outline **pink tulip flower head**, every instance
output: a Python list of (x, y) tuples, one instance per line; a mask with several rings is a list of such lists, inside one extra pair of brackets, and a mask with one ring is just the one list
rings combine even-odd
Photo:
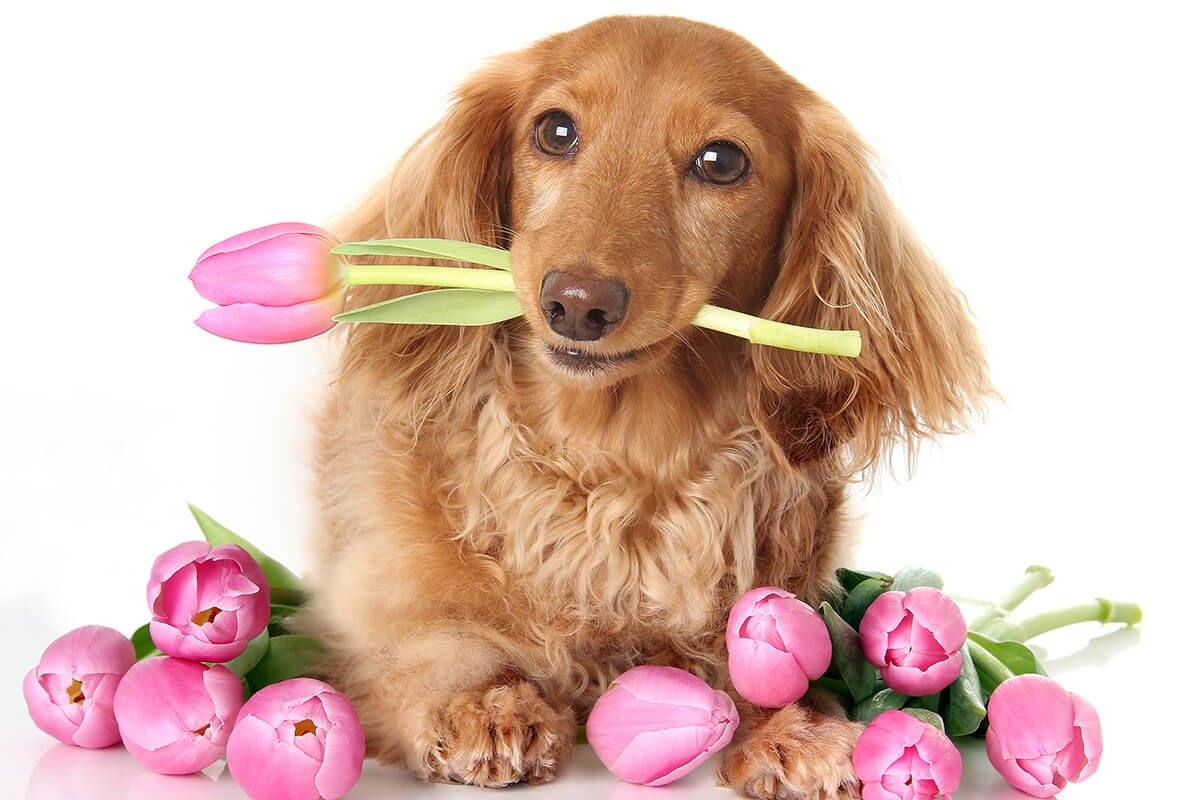
[(828, 669), (832, 655), (831, 640), (825, 623), (813, 609), (790, 593), (774, 587), (761, 587), (746, 593), (732, 608), (726, 630), (730, 677), (735, 688), (748, 701), (763, 707), (778, 708), (797, 700), (807, 692), (810, 681), (821, 676)]
[(113, 707), (113, 699), (122, 676), (134, 665), (136, 658), (133, 645), (127, 636), (111, 628), (93, 625), (75, 629), (53, 641), (45, 650), (38, 664), (24, 677), (23, 690), (29, 713), (37, 727), (62, 742), (86, 748), (104, 748), (121, 741)]
[(950, 739), (942, 732), (902, 711), (890, 709), (872, 720), (860, 737), (853, 754), (852, 761), (855, 771), (862, 783), (862, 800), (951, 800), (951, 794), (959, 785), (962, 773), (961, 755)]
[(148, 769), (161, 774), (188, 774), (207, 767), (223, 756), (234, 721), (243, 701), (243, 688), (240, 679), (222, 665), (207, 666), (198, 662), (166, 656), (144, 659), (134, 665), (122, 680), (116, 693), (114, 707), (122, 739), (127, 750)]
[(278, 343), (296, 341), (318, 335), (334, 327), (332, 317), (342, 310), (344, 290), (342, 282), (345, 261), (330, 252), (338, 243), (334, 236), (320, 228), (303, 223), (280, 223), (248, 231), (218, 243), (204, 252), (189, 275), (198, 293), (219, 306), (202, 313), (196, 322), (204, 330), (227, 339), (255, 343)]
[(652, 786), (665, 785), (687, 774), (729, 743), (739, 723), (738, 713), (730, 697), (724, 692), (712, 689), (700, 678), (677, 668), (661, 666), (638, 666), (620, 675), (594, 705), (586, 725), (588, 742), (608, 769), (625, 781)]
[(1093, 774), (1098, 767), (1103, 745), (1098, 714), (1092, 705), (1077, 695), (1068, 692), (1049, 678), (1035, 674), (1024, 674), (1005, 680), (992, 694), (988, 706), (989, 727), (986, 736), (986, 747), (989, 760), (1011, 786), (1035, 797), (1044, 798), (1054, 796), (1070, 782), (1079, 782)]
[(933, 695), (953, 683), (961, 671), (962, 661), (961, 649), (966, 642), (967, 628), (962, 612), (953, 600), (938, 590), (928, 587), (918, 587), (903, 593), (895, 591), (882, 593), (868, 608), (859, 626), (859, 632), (863, 654), (870, 663), (880, 668), (883, 681), (895, 691), (912, 696)]
[(151, 612), (150, 633), (156, 646), (168, 655), (210, 662), (224, 662), (241, 655), (250, 640), (262, 633), (271, 617), (268, 581), (257, 563), (240, 545), (228, 544), (213, 547), (202, 540), (183, 543), (160, 555), (153, 564), (146, 593)]
[(333, 800), (348, 792), (361, 776), (365, 754), (365, 735), (354, 708), (347, 698), (323, 682), (307, 678), (296, 678), (267, 686), (253, 695), (241, 709), (228, 743), (227, 764), (233, 778), (253, 800)]

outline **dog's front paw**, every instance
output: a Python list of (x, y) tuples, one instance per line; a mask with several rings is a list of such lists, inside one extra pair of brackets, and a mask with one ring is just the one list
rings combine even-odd
[(521, 782), (542, 783), (554, 778), (567, 758), (574, 743), (574, 722), (551, 708), (532, 684), (522, 679), (464, 691), (453, 696), (445, 707), (433, 712), (428, 741), (418, 772), (427, 781), (455, 782), (488, 787), (499, 787)]
[(718, 774), (721, 783), (755, 800), (846, 800), (860, 797), (860, 784), (852, 765), (852, 752), (862, 730), (861, 725), (847, 720), (824, 715), (811, 709), (793, 704), (779, 710), (767, 721), (728, 750)]

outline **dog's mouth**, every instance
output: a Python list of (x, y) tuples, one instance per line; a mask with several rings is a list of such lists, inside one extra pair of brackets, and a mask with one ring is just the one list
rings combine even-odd
[(573, 348), (547, 345), (547, 351), (551, 362), (565, 371), (580, 375), (593, 375), (612, 371), (638, 358), (641, 351), (630, 351), (613, 354), (595, 353)]

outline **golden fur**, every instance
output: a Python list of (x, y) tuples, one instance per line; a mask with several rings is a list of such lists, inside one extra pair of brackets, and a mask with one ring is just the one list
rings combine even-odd
[[(922, 438), (959, 429), (989, 390), (981, 351), (964, 302), (902, 220), (875, 173), (870, 153), (843, 117), (744, 40), (721, 29), (671, 18), (607, 18), (493, 60), (464, 84), (444, 118), (423, 136), (337, 232), (346, 240), (409, 236), (457, 238), (510, 248), (523, 318), (481, 328), (360, 325), (349, 331), (337, 379), (319, 427), (317, 484), (323, 530), (309, 624), (330, 647), (329, 677), (358, 705), (373, 755), (429, 778), (492, 785), (552, 779), (570, 752), (575, 726), (614, 676), (638, 663), (677, 664), (726, 689), (723, 626), (730, 603), (754, 585), (782, 585), (814, 604), (830, 591), (832, 570), (846, 559), (845, 483), (885, 460), (895, 444), (910, 454)], [(804, 705), (767, 715), (744, 706), (746, 721), (721, 770), (722, 780), (753, 796), (836, 797), (858, 792), (848, 758), (858, 727)], [(607, 336), (570, 347), (597, 357), (634, 353), (636, 357), (569, 368), (554, 356), (563, 343), (539, 310), (542, 277), (565, 266), (588, 276), (620, 278), (629, 288), (629, 315)], [(705, 301), (802, 325), (862, 331), (865, 345), (858, 360), (759, 347), (688, 324)], [(750, 156), (750, 174), (729, 186), (706, 184), (691, 171), (698, 151), (713, 141), (734, 141)], [(549, 157), (532, 143), (535, 121), (557, 108), (578, 122), (580, 149), (568, 157)], [(355, 307), (396, 295), (396, 287), (359, 287), (348, 300)]]

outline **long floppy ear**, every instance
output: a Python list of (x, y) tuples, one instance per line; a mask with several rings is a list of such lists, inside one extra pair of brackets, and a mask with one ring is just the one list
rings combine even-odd
[[(446, 114), (403, 155), (393, 170), (350, 214), (333, 227), (343, 241), (409, 237), (449, 238), (505, 247), (512, 134), (510, 118), (518, 104), (526, 61), (520, 52), (497, 58), (468, 79), (457, 91)], [(423, 417), (451, 408), (459, 392), (487, 356), (498, 326), (472, 327), (363, 323), (351, 326), (342, 358), (342, 379), (367, 371), (405, 394), (406, 405)], [(414, 291), (412, 287), (360, 286), (351, 288), (346, 303), (351, 308), (376, 303)]]
[(992, 392), (976, 330), (965, 301), (914, 235), (889, 197), (873, 165), (871, 153), (845, 119), (825, 101), (801, 86), (796, 99), (796, 194), (780, 251), (780, 270), (762, 313), (766, 317), (811, 327), (860, 330), (864, 339), (860, 358), (799, 354), (766, 347), (752, 348), (749, 388), (753, 416), (775, 445), (775, 457), (788, 465), (835, 457), (850, 472), (869, 468), (899, 443), (911, 460), (921, 439), (963, 429), (971, 415)]

